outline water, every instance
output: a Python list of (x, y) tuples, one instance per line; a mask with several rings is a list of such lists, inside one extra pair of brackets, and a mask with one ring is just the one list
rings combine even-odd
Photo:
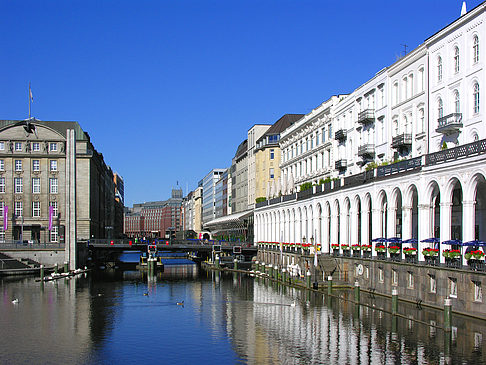
[[(0, 364), (131, 364), (139, 362), (161, 364), (304, 364), (437, 364), (444, 363), (477, 364), (486, 363), (484, 341), (486, 334), (486, 325), (482, 321), (453, 316), (453, 323), (455, 327), (448, 340), (443, 331), (429, 324), (442, 324), (442, 312), (400, 303), (400, 311), (406, 318), (394, 318), (385, 312), (391, 308), (388, 300), (362, 295), (362, 301), (371, 307), (358, 306), (342, 300), (278, 285), (269, 281), (240, 275), (199, 271), (195, 265), (167, 265), (164, 272), (151, 279), (137, 271), (93, 273), (74, 279), (45, 283), (43, 287), (32, 278), (5, 278), (0, 280)], [(19, 298), (19, 304), (12, 304), (12, 298)], [(345, 298), (352, 293), (340, 292)]]

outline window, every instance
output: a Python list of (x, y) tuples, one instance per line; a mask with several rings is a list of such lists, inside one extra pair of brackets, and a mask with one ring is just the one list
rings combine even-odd
[(456, 46), (454, 49), (454, 69), (455, 73), (458, 73), (460, 69), (459, 64), (459, 48)]
[(20, 142), (15, 142), (15, 151), (22, 151), (22, 143)]
[(40, 178), (36, 177), (34, 178), (32, 178), (32, 193), (37, 194), (39, 194), (41, 191), (41, 185)]
[(270, 179), (273, 179), (274, 177), (274, 168), (270, 168), (270, 172), (269, 176), (270, 174)]
[(50, 171), (57, 171), (57, 160), (50, 160)]
[(50, 144), (49, 142), (49, 151), (54, 152), (58, 151), (57, 150), (57, 143), (55, 143), (51, 142)]
[(455, 278), (449, 277), (449, 296), (452, 298), (457, 298), (457, 279)]
[(442, 79), (442, 59), (439, 55), (437, 63), (437, 77), (439, 83)]
[(22, 179), (21, 177), (17, 177), (15, 178), (14, 179), (14, 189), (15, 193), (22, 193), (23, 188), (23, 184)]
[(40, 171), (40, 160), (33, 160), (32, 163), (32, 170), (35, 171)]
[(454, 92), (454, 97), (455, 113), (460, 113), (460, 96), (458, 91), (456, 89)]
[(23, 216), (23, 212), (22, 201), (16, 201), (14, 207), (14, 213), (16, 217), (21, 217)]
[(438, 119), (442, 118), (443, 116), (443, 103), (441, 98), (439, 98), (438, 101), (437, 108), (438, 106), (437, 112), (438, 110)]
[(475, 114), (479, 113), (479, 96), (480, 98), (479, 91), (479, 84), (477, 83), (475, 83), (473, 89), (474, 108), (474, 112)]
[(420, 68), (419, 71), (419, 81), (418, 79), (419, 85), (419, 92), (424, 91), (425, 83), (425, 79), (424, 68)]
[(52, 228), (50, 232), (50, 241), (53, 242), (58, 242), (58, 227), (56, 226), (52, 226)]
[(40, 151), (40, 143), (38, 142), (33, 142), (32, 145), (32, 151), (36, 152)]
[(57, 217), (58, 215), (58, 203), (57, 201), (53, 201), (49, 203), (50, 204), (48, 205), (53, 207), (53, 217)]
[(22, 171), (22, 160), (15, 160), (15, 171)]
[(409, 289), (413, 289), (414, 287), (414, 280), (413, 273), (411, 272), (407, 272), (408, 276), (407, 285)]
[(378, 275), (379, 273), (378, 278), (379, 282), (383, 283), (384, 281), (384, 273), (383, 268), (379, 268), (378, 271)]
[(4, 171), (5, 170), (4, 167), (4, 160), (2, 160), (4, 159), (0, 160), (0, 171)]
[(0, 177), (0, 193), (5, 193), (5, 177)]
[(473, 281), (474, 289), (474, 301), (477, 302), (482, 302), (482, 291), (481, 282), (479, 281)]
[(32, 202), (32, 217), (40, 217), (40, 203), (39, 201), (36, 201)]
[(326, 140), (326, 132), (324, 127), (322, 130), (322, 142), (324, 143)]
[(394, 286), (398, 286), (398, 272), (396, 270), (392, 270), (392, 285)]
[(5, 142), (0, 142), (0, 150), (3, 150), (1, 151), (5, 150)]
[(479, 40), (477, 35), (476, 34), (473, 38), (473, 62), (475, 63), (479, 62)]
[(328, 130), (329, 134), (328, 132), (328, 138), (331, 139), (332, 139), (332, 126), (333, 125), (329, 124)]
[(398, 82), (395, 82), (393, 85), (393, 89), (392, 98), (393, 96), (392, 104), (395, 105), (397, 104), (399, 99), (398, 98), (399, 90), (398, 86)]
[(316, 146), (320, 145), (319, 144), (319, 133), (316, 133)]
[[(270, 149), (270, 160), (273, 160), (274, 158), (274, 149)], [(57, 170), (57, 161), (51, 161), (51, 163), (52, 165), (52, 162), (56, 162), (56, 169), (54, 170), (51, 169), (51, 171), (53, 171)]]
[(419, 113), (419, 123), (418, 128), (419, 132), (424, 132), (425, 130), (425, 116), (424, 109), (420, 109), (418, 115)]
[(52, 194), (57, 194), (58, 192), (58, 179), (56, 178), (50, 178), (49, 181), (49, 192)]

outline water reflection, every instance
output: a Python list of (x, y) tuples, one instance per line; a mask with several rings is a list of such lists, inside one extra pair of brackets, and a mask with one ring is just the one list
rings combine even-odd
[[(40, 284), (33, 279), (0, 279), (1, 300), (0, 305), (0, 363), (18, 364), (33, 363), (68, 363), (91, 364), (132, 363), (141, 359), (156, 363), (233, 363), (294, 364), (311, 363), (386, 364), (485, 363), (483, 338), (485, 331), (485, 322), (453, 316), (453, 332), (446, 333), (441, 329), (443, 313), (400, 302), (400, 311), (405, 317), (395, 317), (388, 314), (390, 302), (380, 297), (361, 296), (362, 306), (343, 300), (354, 296), (352, 292), (335, 292), (344, 299), (283, 286), (266, 279), (254, 279), (240, 274), (201, 271), (194, 265), (167, 265), (164, 271), (151, 275), (136, 271), (112, 271), (93, 273), (89, 276)], [(12, 304), (12, 298), (19, 298), (19, 304)]]

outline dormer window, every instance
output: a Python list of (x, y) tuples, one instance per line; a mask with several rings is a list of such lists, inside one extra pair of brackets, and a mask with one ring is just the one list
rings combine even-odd
[(22, 143), (20, 142), (15, 142), (14, 149), (15, 147), (15, 151), (22, 151)]
[(52, 152), (57, 152), (57, 143), (53, 142), (52, 142), (50, 143), (49, 144), (49, 151)]

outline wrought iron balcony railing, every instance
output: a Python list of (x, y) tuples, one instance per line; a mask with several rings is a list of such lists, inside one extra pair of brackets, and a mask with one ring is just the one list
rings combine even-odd
[(347, 135), (347, 131), (345, 129), (341, 129), (335, 132), (335, 139), (341, 141), (347, 140), (346, 139)]
[(358, 156), (365, 157), (373, 157), (375, 154), (375, 148), (374, 144), (365, 144), (358, 147)]
[(438, 126), (436, 130), (436, 132), (445, 134), (449, 134), (454, 133), (458, 131), (463, 127), (462, 118), (462, 113), (453, 113), (446, 116), (442, 117), (438, 119)]
[(403, 133), (392, 138), (392, 148), (399, 148), (408, 147), (412, 145), (412, 135), (408, 133)]
[(347, 160), (345, 159), (342, 159), (335, 161), (335, 168), (339, 170), (343, 170), (347, 168)]
[(371, 123), (375, 121), (374, 109), (366, 109), (358, 113), (358, 123), (363, 124)]

